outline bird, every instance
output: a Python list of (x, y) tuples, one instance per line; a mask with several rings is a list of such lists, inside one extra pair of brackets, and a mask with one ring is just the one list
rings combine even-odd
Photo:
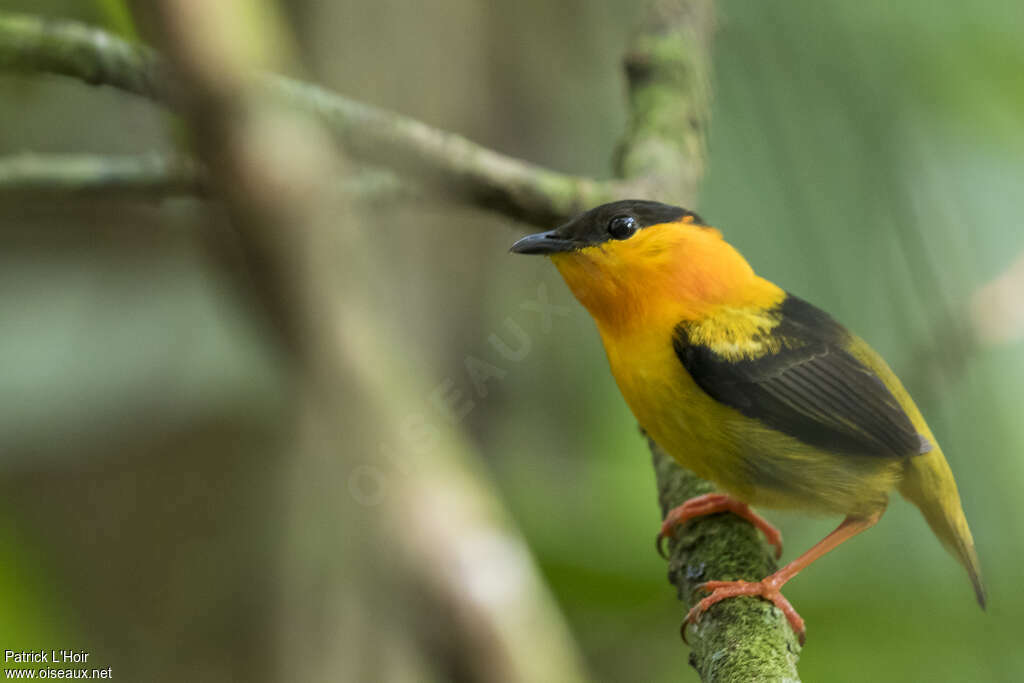
[(820, 557), (879, 522), (894, 490), (917, 507), (939, 540), (966, 569), (982, 609), (987, 601), (977, 553), (951, 469), (924, 417), (898, 378), (878, 353), (824, 311), (756, 274), (745, 258), (715, 229), (690, 210), (649, 200), (622, 200), (591, 208), (557, 228), (523, 237), (511, 246), (512, 253), (545, 255), (553, 262), (573, 295), (594, 319), (618, 388), (642, 429), (680, 464), (715, 485), (717, 491), (688, 500), (667, 513), (658, 536), (659, 543), (692, 518), (729, 511), (755, 524), (781, 556), (781, 534), (752, 507), (842, 516), (839, 526), (809, 550), (760, 581), (707, 581), (699, 587), (707, 594), (687, 614), (683, 627), (696, 622), (715, 602), (740, 596), (759, 596), (778, 606), (803, 644), (806, 624), (781, 592), (783, 585)]

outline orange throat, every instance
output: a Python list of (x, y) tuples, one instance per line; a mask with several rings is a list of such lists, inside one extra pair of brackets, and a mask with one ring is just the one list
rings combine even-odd
[(716, 229), (684, 223), (670, 223), (646, 228), (628, 240), (607, 242), (572, 252), (552, 255), (552, 259), (575, 296), (594, 318), (603, 336), (616, 336), (643, 329), (673, 327), (682, 321), (703, 319), (723, 307), (770, 307), (780, 302), (785, 293), (773, 284), (757, 276), (739, 253), (724, 241)]

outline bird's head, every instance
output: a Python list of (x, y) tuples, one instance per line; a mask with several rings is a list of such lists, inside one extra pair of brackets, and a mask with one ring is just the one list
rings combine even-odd
[(675, 321), (705, 314), (710, 308), (728, 303), (756, 276), (742, 256), (723, 240), (719, 231), (707, 225), (694, 213), (683, 208), (645, 200), (623, 200), (599, 206), (581, 214), (560, 227), (521, 238), (510, 248), (513, 253), (547, 255), (552, 259), (575, 296), (591, 313), (600, 325), (619, 328), (636, 323), (649, 324), (651, 315), (674, 316)]

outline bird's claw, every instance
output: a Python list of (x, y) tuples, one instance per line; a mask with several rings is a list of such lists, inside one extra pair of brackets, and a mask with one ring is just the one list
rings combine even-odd
[(664, 559), (667, 561), (668, 557), (665, 546), (666, 537), (663, 533), (659, 533), (656, 537), (655, 541), (657, 553)]
[(748, 505), (723, 494), (706, 494), (688, 500), (681, 505), (670, 510), (663, 521), (656, 543), (656, 549), (663, 558), (667, 559), (664, 543), (665, 539), (671, 536), (676, 527), (698, 517), (724, 512), (730, 512), (746, 520), (762, 531), (767, 542), (774, 547), (776, 561), (781, 557), (783, 548), (781, 534), (773, 525), (752, 510)]
[(697, 590), (710, 591), (710, 595), (697, 602), (688, 612), (681, 626), (681, 634), (684, 642), (688, 644), (686, 629), (691, 624), (696, 625), (706, 610), (724, 599), (743, 596), (760, 597), (771, 602), (782, 611), (795, 634), (801, 646), (804, 646), (806, 635), (805, 622), (772, 582), (770, 578), (757, 582), (735, 581), (709, 581), (699, 585)]

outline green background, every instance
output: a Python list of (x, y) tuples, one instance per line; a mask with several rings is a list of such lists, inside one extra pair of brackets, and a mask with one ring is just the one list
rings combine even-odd
[[(989, 611), (976, 608), (966, 575), (931, 535), (917, 511), (896, 499), (878, 526), (815, 565), (787, 587), (787, 595), (809, 624), (800, 670), (806, 681), (1015, 681), (1024, 679), (1019, 558), (1024, 552), (1024, 421), (1020, 420), (1024, 365), (1022, 334), (1000, 344), (970, 339), (972, 300), (1024, 252), (1024, 13), (1018, 1), (965, 3), (725, 0), (719, 7), (708, 167), (696, 209), (744, 253), (761, 274), (828, 310), (876, 347), (904, 379), (940, 440), (958, 480), (989, 588)], [(253, 680), (269, 670), (258, 647), (273, 635), (257, 605), (274, 587), (277, 458), (274, 425), (284, 376), (257, 327), (219, 279), (195, 236), (210, 225), (197, 202), (34, 201), (2, 196), (0, 203), (0, 577), (0, 647), (84, 647), (115, 671), (220, 672)], [(410, 372), (472, 392), (464, 361), (474, 355), (508, 371), (490, 384), (463, 423), (528, 542), (597, 679), (614, 681), (695, 679), (677, 635), (682, 612), (651, 542), (659, 524), (649, 455), (609, 373), (593, 324), (575, 303), (549, 263), (506, 254), (522, 227), (476, 210), (431, 205), (378, 208), (373, 229), (391, 267), (371, 287)], [(413, 3), (297, 1), (283, 4), (309, 77), (347, 94), (459, 132), (496, 149), (562, 170), (606, 178), (626, 114), (621, 60), (637, 10), (628, 0)], [(113, 91), (55, 77), (0, 76), (0, 153), (170, 151), (181, 144), (179, 125), (156, 106)], [(0, 7), (81, 19), (128, 31), (115, 3), (4, 0)], [(810, 545), (838, 521), (768, 513), (784, 531), (788, 559)], [(510, 316), (530, 334), (531, 350), (521, 363), (502, 362), (487, 341)], [(520, 308), (543, 283), (553, 302), (573, 306), (546, 331), (539, 317)], [(208, 599), (229, 600), (210, 620)], [(1006, 305), (1020, 316), (1024, 293)]]

